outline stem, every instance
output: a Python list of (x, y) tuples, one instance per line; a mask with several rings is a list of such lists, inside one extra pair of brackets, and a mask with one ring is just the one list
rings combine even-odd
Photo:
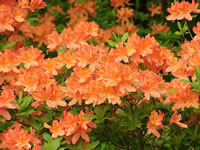
[(138, 132), (137, 137), (139, 141), (140, 150), (143, 150), (144, 148), (143, 136), (140, 129), (138, 129)]
[(150, 150), (152, 150), (152, 148), (153, 148), (156, 137), (154, 136), (153, 140), (150, 147)]
[(186, 20), (186, 24), (189, 34), (191, 38), (192, 40), (193, 38), (193, 37), (190, 30), (188, 26), (187, 22)]
[(139, 8), (139, 0), (136, 0), (136, 10), (140, 9)]

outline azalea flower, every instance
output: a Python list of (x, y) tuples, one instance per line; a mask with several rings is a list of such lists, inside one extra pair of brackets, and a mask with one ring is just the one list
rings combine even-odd
[(186, 128), (187, 128), (187, 125), (183, 123), (180, 122), (181, 118), (182, 118), (181, 115), (182, 114), (177, 114), (177, 110), (176, 112), (175, 110), (171, 118), (170, 123), (170, 124), (175, 123), (181, 127)]
[(162, 8), (161, 4), (158, 6), (156, 8), (154, 4), (152, 4), (150, 8), (147, 9), (151, 12), (151, 16), (153, 17), (156, 13), (158, 15), (164, 13), (162, 12)]
[(171, 3), (171, 7), (167, 9), (170, 14), (171, 15), (169, 15), (165, 18), (170, 21), (179, 20), (185, 19), (191, 21), (192, 19), (191, 13), (193, 12), (196, 13), (200, 13), (200, 10), (198, 9), (197, 9), (199, 5), (199, 3), (196, 3), (195, 0), (192, 0), (192, 3), (191, 3), (187, 1), (182, 1), (180, 2), (176, 1), (176, 3)]
[(162, 125), (162, 122), (164, 115), (159, 109), (159, 115), (154, 109), (151, 113), (151, 116), (149, 116), (149, 120), (147, 126), (148, 130), (147, 131), (148, 134), (152, 134), (151, 133), (157, 137), (158, 139), (160, 136), (160, 134), (157, 130), (164, 127), (163, 123)]

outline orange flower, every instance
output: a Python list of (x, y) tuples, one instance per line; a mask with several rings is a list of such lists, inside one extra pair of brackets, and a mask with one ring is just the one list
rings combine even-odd
[(159, 32), (168, 32), (170, 28), (168, 26), (160, 24), (156, 24), (154, 23), (152, 27), (153, 32), (151, 33), (154, 35), (158, 33)]
[(20, 7), (29, 9), (30, 5), (29, 3), (31, 2), (28, 0), (18, 0), (19, 5)]
[(165, 18), (170, 21), (175, 20), (180, 20), (185, 19), (191, 21), (192, 19), (192, 17), (190, 13), (194, 12), (195, 13), (200, 13), (200, 11), (198, 8), (197, 10), (199, 3), (195, 3), (195, 0), (192, 0), (192, 3), (184, 1), (178, 2), (177, 0), (176, 3), (171, 3), (171, 7), (167, 9), (170, 14), (171, 15), (169, 15)]
[(125, 3), (126, 5), (130, 5), (132, 4), (128, 2), (131, 0), (111, 0), (110, 2), (112, 7), (116, 8), (115, 9), (121, 6), (121, 7), (125, 7)]
[(7, 6), (8, 5), (1, 4), (0, 9), (0, 32), (3, 32), (7, 30), (10, 31), (14, 31), (14, 29), (12, 25), (13, 21), (14, 23), (12, 11), (11, 7)]
[(172, 108), (173, 111), (180, 109), (184, 110), (184, 108), (188, 108), (192, 106), (193, 107), (198, 108), (199, 106), (199, 97), (198, 93), (193, 93), (195, 92), (190, 91), (191, 86), (188, 84), (182, 82), (177, 79), (175, 79), (170, 82), (171, 83), (166, 83), (164, 86), (164, 88), (166, 91), (171, 90), (176, 90), (176, 92), (174, 93), (167, 94), (166, 99), (164, 102), (164, 104), (171, 102), (175, 103), (174, 104)]
[(83, 32), (87, 34), (87, 35), (94, 36), (98, 36), (98, 33), (99, 25), (97, 24), (93, 21), (94, 22), (81, 22), (77, 23), (75, 27), (74, 28), (75, 31)]
[(51, 88), (51, 95), (50, 99), (46, 101), (46, 103), (49, 107), (56, 108), (59, 106), (62, 106), (63, 107), (67, 105), (67, 103), (63, 100), (62, 100), (66, 95), (65, 93), (61, 91), (60, 86), (61, 85), (55, 85), (49, 88)]
[(7, 110), (6, 112), (6, 108), (13, 109), (19, 108), (18, 107), (18, 105), (13, 103), (13, 101), (15, 98), (14, 91), (11, 89), (5, 89), (1, 92), (0, 99), (0, 116), (2, 116), (6, 118), (8, 120), (12, 119), (11, 118), (10, 114)]
[(44, 3), (43, 0), (31, 0), (30, 7), (30, 8), (32, 12), (36, 9), (41, 9), (45, 7), (46, 5), (45, 1)]
[(57, 138), (58, 136), (62, 136), (66, 133), (65, 132), (63, 128), (62, 124), (59, 123), (58, 120), (54, 120), (52, 124), (52, 126), (50, 126), (46, 123), (44, 123), (44, 127), (49, 129), (52, 134), (53, 139), (54, 138)]
[(13, 16), (15, 20), (19, 22), (23, 22), (25, 19), (28, 13), (28, 10), (26, 9), (21, 8), (18, 6), (19, 7), (15, 7), (13, 11), (13, 15), (15, 16)]
[(187, 128), (187, 125), (180, 122), (181, 118), (181, 114), (177, 114), (177, 110), (176, 112), (175, 110), (171, 118), (170, 123), (170, 124), (175, 123), (181, 127), (183, 128)]
[(163, 123), (162, 125), (162, 122), (164, 115), (159, 109), (159, 115), (154, 109), (151, 113), (151, 116), (149, 116), (149, 120), (147, 126), (148, 130), (147, 133), (150, 134), (152, 133), (154, 135), (158, 138), (160, 137), (160, 134), (157, 130), (164, 127)]
[(73, 48), (75, 49), (80, 47), (79, 43), (78, 45), (77, 43), (78, 39), (77, 35), (74, 34), (71, 28), (66, 28), (62, 31), (61, 36), (61, 37), (63, 41), (63, 46), (62, 46), (64, 50), (67, 48)]
[(40, 67), (44, 69), (45, 70), (45, 74), (56, 75), (58, 74), (56, 69), (60, 69), (60, 65), (59, 67), (56, 63), (56, 59), (54, 58), (46, 58), (48, 59), (44, 59), (40, 61)]
[(123, 8), (117, 9), (117, 14), (115, 15), (119, 18), (115, 21), (118, 22), (122, 21), (122, 23), (128, 22), (130, 18), (131, 20), (134, 15), (134, 10), (132, 9), (121, 7)]
[(77, 81), (80, 83), (84, 83), (88, 81), (91, 77), (92, 73), (93, 73), (91, 69), (83, 68), (75, 68), (75, 73), (72, 74), (72, 77), (74, 75), (78, 77), (79, 80)]
[(45, 1), (44, 3), (43, 0), (31, 0), (31, 2), (28, 0), (19, 0), (19, 4), (22, 8), (26, 8), (31, 10), (32, 12), (36, 9), (41, 9), (45, 7), (46, 5)]
[(0, 99), (0, 108), (9, 108), (14, 109), (18, 107), (17, 105), (12, 102), (15, 98), (14, 91), (11, 89), (5, 89), (1, 92)]
[[(111, 53), (112, 53), (116, 56), (115, 61), (116, 62), (121, 62), (122, 60), (126, 63), (130, 62), (129, 61), (129, 60), (128, 56), (132, 55), (135, 51), (133, 51), (130, 53), (128, 53), (128, 49), (127, 48), (123, 46), (123, 43), (119, 43), (116, 45), (116, 49), (112, 50), (111, 49)], [(132, 50), (134, 50), (133, 48)]]
[(58, 108), (56, 107), (61, 106), (63, 107), (67, 105), (65, 101), (61, 100), (65, 97), (65, 93), (61, 92), (60, 87), (60, 85), (49, 85), (48, 87), (44, 88), (39, 88), (34, 92), (31, 93), (33, 97), (33, 98), (37, 101), (32, 104), (35, 108), (36, 107), (40, 104), (44, 102), (46, 102), (47, 106), (51, 107), (52, 108)]
[(77, 57), (74, 57), (73, 53), (72, 53), (68, 50), (69, 51), (65, 52), (64, 56), (60, 53), (59, 52), (56, 60), (58, 60), (56, 62), (58, 66), (59, 64), (62, 68), (65, 64), (67, 68), (70, 69), (71, 68), (77, 63), (76, 58)]
[(12, 70), (12, 71), (17, 72), (19, 72), (17, 68), (17, 65), (21, 62), (17, 59), (16, 54), (14, 51), (7, 50), (9, 49), (4, 49), (4, 53), (1, 53), (0, 51), (0, 71), (4, 72), (8, 72)]
[(158, 15), (164, 13), (162, 12), (162, 8), (161, 4), (158, 6), (156, 8), (154, 4), (152, 4), (150, 8), (147, 9), (151, 12), (151, 16), (153, 17), (156, 13)]
[(88, 64), (89, 66), (89, 67), (93, 72), (96, 68), (96, 67), (98, 64), (99, 56), (100, 58), (98, 51), (95, 49), (98, 49), (98, 46), (88, 45), (82, 47), (78, 49), (77, 50), (77, 51), (73, 53), (75, 57), (77, 62), (77, 66), (82, 68), (87, 66)]
[(19, 55), (17, 57), (19, 60), (25, 64), (25, 68), (29, 69), (30, 66), (39, 66), (38, 59), (41, 55), (42, 51), (41, 51), (36, 48), (31, 47), (29, 48), (24, 49), (26, 48), (20, 48), (19, 51)]
[(161, 77), (154, 73), (149, 71), (144, 71), (146, 72), (141, 72), (138, 74), (138, 78), (139, 86), (137, 86), (141, 89), (140, 90), (144, 92), (145, 99), (150, 100), (150, 96), (157, 97), (155, 98), (160, 98), (160, 95), (164, 93), (165, 92), (162, 88), (164, 84), (164, 82)]
[(47, 53), (55, 50), (60, 47), (61, 47), (62, 43), (62, 40), (60, 36), (57, 32), (58, 31), (53, 31), (52, 33), (47, 36), (47, 43), (46, 41), (47, 45), (47, 49), (48, 47), (49, 49), (47, 52)]
[(55, 31), (55, 24), (51, 21), (47, 21), (43, 23), (38, 25), (33, 28), (33, 32), (35, 36), (33, 39), (34, 42), (39, 42), (38, 45), (39, 48), (42, 44), (42, 43), (46, 44), (48, 35), (54, 31)]
[(64, 112), (63, 119), (62, 117), (60, 122), (63, 126), (65, 131), (65, 135), (68, 137), (73, 134), (73, 135), (72, 139), (68, 139), (70, 138), (67, 139), (72, 141), (72, 144), (76, 144), (80, 137), (81, 137), (87, 142), (91, 141), (90, 140), (89, 137), (86, 133), (90, 132), (92, 130), (88, 127), (96, 128), (96, 124), (92, 122), (92, 120), (91, 119), (87, 119), (83, 117), (83, 115), (88, 114), (93, 114), (93, 111), (89, 112), (87, 108), (85, 114), (82, 110), (79, 114), (79, 115), (74, 116), (69, 112)]
[(39, 76), (40, 72), (36, 70), (38, 69), (34, 68), (30, 68), (32, 69), (28, 68), (30, 69), (26, 70), (21, 69), (20, 72), (20, 73), (17, 78), (16, 85), (20, 86), (24, 86), (25, 87), (24, 91), (31, 92), (31, 91), (35, 91), (37, 88), (39, 80)]
[(193, 27), (193, 30), (196, 35), (193, 39), (196, 40), (200, 40), (200, 22), (197, 22), (197, 27)]
[(1, 133), (0, 138), (1, 141), (0, 148), (4, 149), (15, 150), (25, 150), (31, 149), (31, 144), (35, 145), (33, 146), (39, 148), (39, 144), (42, 142), (40, 140), (34, 137), (35, 134), (35, 130), (31, 128), (30, 129), (30, 133), (28, 133), (28, 131), (23, 129), (20, 124), (14, 124), (13, 126), (8, 128), (8, 131), (5, 131)]

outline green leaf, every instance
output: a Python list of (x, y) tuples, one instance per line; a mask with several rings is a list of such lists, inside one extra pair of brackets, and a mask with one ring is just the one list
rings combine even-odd
[(19, 98), (18, 101), (20, 105), (22, 103), (23, 91), (20, 91), (19, 94)]
[(32, 18), (28, 18), (26, 19), (30, 25), (34, 25), (34, 26), (38, 24), (38, 18), (36, 17), (30, 17)]
[(100, 150), (105, 150), (106, 146), (107, 148), (107, 143), (102, 143), (101, 146)]
[(67, 27), (63, 24), (59, 24), (57, 27), (56, 25), (56, 29), (58, 33), (60, 33)]
[(39, 131), (42, 127), (43, 123), (42, 123), (31, 118), (28, 119), (28, 120), (31, 126), (37, 130)]
[(50, 142), (54, 141), (53, 140), (52, 136), (49, 134), (45, 132), (42, 134), (42, 135), (45, 141)]
[(48, 143), (45, 143), (45, 149), (48, 150), (57, 150), (59, 148), (60, 144), (60, 139), (56, 139)]
[(182, 31), (183, 30), (180, 22), (178, 20), (177, 24), (180, 31)]
[(127, 32), (122, 36), (121, 41), (124, 42), (126, 41), (129, 35), (129, 33)]
[(168, 94), (176, 93), (178, 91), (175, 89), (171, 89), (173, 90), (168, 90), (167, 93)]
[(109, 46), (114, 47), (116, 46), (116, 42), (110, 41), (108, 43)]
[(100, 106), (96, 106), (94, 109), (95, 114), (99, 117), (102, 118), (104, 117), (103, 109), (104, 108)]
[(65, 52), (66, 51), (60, 48), (59, 48), (55, 51), (60, 52), (61, 52), (64, 57)]
[(200, 83), (200, 72), (199, 67), (195, 67), (194, 70), (195, 70), (195, 74), (197, 81), (199, 81)]
[(98, 117), (95, 115), (83, 115), (84, 118), (91, 119), (96, 119)]
[(97, 142), (93, 142), (84, 147), (84, 150), (91, 150), (96, 147), (99, 143), (99, 141), (95, 141)]
[(187, 80), (178, 80), (180, 81), (191, 85), (192, 87), (193, 85), (193, 83)]
[(112, 31), (113, 38), (114, 36), (114, 41), (120, 42), (119, 36), (118, 38), (117, 35), (113, 32)]
[(115, 9), (112, 9), (112, 14), (115, 18), (116, 15), (116, 13)]
[(16, 41), (12, 41), (2, 46), (0, 50), (8, 49), (9, 48), (15, 45), (16, 43)]
[(87, 3), (87, 0), (75, 0), (76, 2), (81, 3)]
[(183, 32), (186, 32), (188, 29), (187, 22), (185, 22), (183, 28)]
[(31, 114), (34, 110), (33, 108), (29, 108), (29, 109), (23, 111), (23, 112), (16, 114), (22, 116), (23, 115), (27, 115)]
[(28, 95), (24, 97), (20, 106), (19, 111), (20, 112), (29, 106), (32, 100), (32, 97), (29, 95)]
[(182, 34), (181, 32), (177, 31), (174, 33), (179, 36), (183, 35)]
[(6, 118), (0, 117), (0, 122), (6, 120)]

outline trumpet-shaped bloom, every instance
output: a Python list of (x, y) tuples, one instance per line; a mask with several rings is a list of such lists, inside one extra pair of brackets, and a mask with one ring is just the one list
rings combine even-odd
[(170, 14), (171, 15), (169, 15), (165, 18), (170, 21), (179, 20), (185, 19), (191, 21), (192, 19), (191, 13), (193, 12), (196, 13), (200, 13), (200, 10), (198, 9), (197, 9), (199, 5), (199, 3), (196, 3), (195, 0), (192, 0), (192, 3), (191, 3), (187, 1), (182, 1), (180, 2), (176, 1), (176, 3), (171, 3), (171, 7), (167, 9)]
[(160, 134), (157, 130), (164, 127), (164, 124), (163, 126), (162, 122), (164, 115), (161, 111), (159, 111), (159, 115), (155, 110), (151, 112), (151, 116), (149, 116), (149, 120), (147, 126), (148, 130), (147, 133), (150, 134), (152, 133), (154, 135), (158, 138), (160, 137)]
[(179, 126), (185, 128), (187, 128), (187, 125), (183, 123), (180, 122), (180, 121), (182, 117), (181, 118), (181, 114), (177, 114), (177, 110), (176, 112), (175, 110), (171, 118), (170, 123), (175, 123)]

